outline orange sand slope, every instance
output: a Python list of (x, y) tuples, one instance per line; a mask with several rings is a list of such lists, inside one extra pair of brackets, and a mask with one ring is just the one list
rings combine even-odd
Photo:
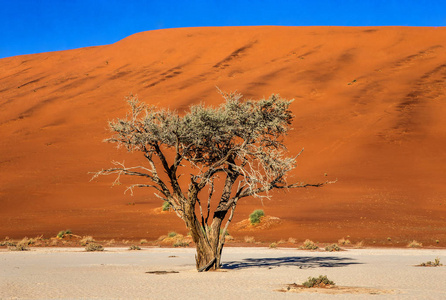
[(197, 102), (215, 105), (223, 101), (215, 86), (225, 91), (238, 91), (250, 98), (268, 97), (272, 92), (295, 100), (291, 107), (296, 117), (287, 144), (292, 155), (305, 150), (293, 175), (294, 180), (316, 182), (337, 178), (339, 183), (318, 189), (302, 189), (273, 193), (272, 200), (247, 199), (238, 206), (234, 222), (241, 222), (254, 209), (263, 207), (267, 215), (279, 217), (281, 222), (264, 230), (236, 230), (230, 233), (237, 236), (250, 235), (268, 241), (289, 238), (333, 241), (348, 235), (351, 240), (384, 241), (389, 237), (402, 243), (414, 239), (430, 244), (446, 245), (446, 98), (445, 91), (446, 69), (446, 28), (413, 28), (391, 27), (362, 28), (322, 27), (231, 27), (227, 28), (193, 28), (162, 30), (135, 34), (113, 45), (0, 59), (0, 207), (0, 236), (20, 237), (41, 234), (49, 236), (68, 228), (78, 235), (88, 234), (98, 238), (156, 238), (170, 230), (186, 232), (183, 223), (173, 214), (160, 214), (153, 211), (162, 204), (148, 189), (138, 190), (133, 197), (123, 194), (125, 186), (110, 186), (115, 178), (105, 177), (90, 183), (91, 172), (110, 166), (112, 160), (125, 161), (127, 165), (144, 163), (140, 155), (131, 155), (101, 141), (109, 136), (107, 121), (125, 115), (128, 106), (123, 99), (130, 93), (138, 94), (143, 101), (163, 107), (182, 110)]

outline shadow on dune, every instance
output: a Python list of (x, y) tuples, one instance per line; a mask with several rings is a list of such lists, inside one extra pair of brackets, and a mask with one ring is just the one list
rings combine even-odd
[(259, 267), (268, 268), (287, 266), (299, 267), (301, 269), (324, 267), (343, 267), (354, 264), (359, 264), (361, 263), (351, 261), (353, 259), (338, 257), (280, 257), (276, 258), (251, 258), (245, 259), (241, 261), (235, 261), (227, 262), (222, 264), (222, 269), (242, 269)]

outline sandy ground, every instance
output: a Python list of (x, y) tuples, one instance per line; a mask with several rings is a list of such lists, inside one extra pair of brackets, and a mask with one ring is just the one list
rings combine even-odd
[[(140, 251), (129, 251), (123, 248), (109, 248), (104, 252), (85, 252), (80, 248), (41, 248), (26, 252), (0, 252), (0, 299), (48, 299), (52, 298), (77, 299), (206, 299), (311, 299), (318, 298), (355, 299), (370, 298), (370, 294), (350, 294), (330, 295), (318, 293), (305, 293), (277, 292), (289, 283), (301, 283), (311, 276), (326, 275), (339, 286), (368, 288), (384, 294), (375, 294), (372, 298), (383, 299), (444, 299), (446, 295), (446, 286), (444, 282), (446, 267), (416, 267), (417, 264), (439, 257), (441, 261), (446, 261), (446, 250), (384, 249), (357, 249), (334, 253), (304, 251), (293, 249), (241, 248), (225, 248), (223, 260), (224, 266), (221, 272), (197, 273), (194, 264), (194, 249), (174, 249), (146, 248)], [(159, 275), (145, 273), (152, 271), (177, 271), (178, 273)]]

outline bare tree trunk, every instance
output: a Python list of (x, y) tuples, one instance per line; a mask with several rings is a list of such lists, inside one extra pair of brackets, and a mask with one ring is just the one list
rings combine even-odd
[[(197, 251), (196, 256), (197, 270), (200, 271), (216, 270), (220, 268), (221, 256), (222, 250), (221, 252), (220, 241), (220, 228), (221, 220), (217, 220), (215, 223), (214, 221), (208, 231), (199, 227), (200, 231), (194, 240), (196, 244), (196, 249)], [(193, 230), (191, 235), (194, 235)]]
[(198, 272), (207, 271), (213, 269), (218, 269), (220, 266), (220, 254), (218, 251), (219, 228), (211, 227), (208, 234), (201, 224), (197, 218), (194, 210), (193, 205), (189, 205), (186, 207), (184, 219), (186, 222), (187, 226), (191, 231), (191, 235), (196, 246), (196, 264)]
[(216, 263), (220, 261), (220, 257), (216, 257), (216, 252), (214, 248), (205, 241), (203, 240), (199, 240), (196, 244), (196, 261), (197, 269), (199, 272), (219, 269), (220, 265)]

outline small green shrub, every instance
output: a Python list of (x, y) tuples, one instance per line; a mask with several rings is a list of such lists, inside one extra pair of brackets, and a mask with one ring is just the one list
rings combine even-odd
[(307, 281), (301, 284), (305, 287), (308, 288), (310, 288), (325, 287), (333, 285), (335, 285), (336, 284), (332, 281), (328, 279), (326, 275), (321, 275), (318, 277), (309, 277)]
[(147, 244), (148, 243), (147, 239), (141, 239), (140, 242), (140, 244)]
[(165, 200), (162, 206), (162, 211), (169, 211), (171, 206), (170, 207), (170, 203), (166, 201)]
[(270, 244), (269, 247), (269, 248), (273, 249), (277, 248), (278, 244), (277, 246), (277, 243), (274, 242)]
[(131, 245), (129, 248), (129, 250), (141, 250), (141, 248), (139, 246), (135, 245)]
[(438, 256), (437, 258), (435, 258), (434, 262), (430, 261), (429, 261), (425, 263), (421, 263), (420, 266), (433, 267), (442, 266), (442, 263), (441, 265), (440, 260)]
[(168, 235), (169, 238), (172, 238), (176, 236), (178, 234), (175, 232), (169, 232)]
[(60, 231), (57, 235), (57, 237), (62, 239), (63, 238), (67, 235), (72, 234), (72, 231), (70, 230), (64, 230)]
[(102, 245), (95, 243), (89, 243), (85, 248), (85, 250), (90, 252), (91, 251), (104, 251), (104, 249)]
[(316, 250), (320, 248), (312, 241), (308, 239), (306, 240), (305, 240), (302, 247), (301, 247), (302, 249), (311, 250)]
[(325, 249), (326, 251), (330, 252), (334, 252), (341, 251), (341, 248), (336, 244), (331, 244), (333, 245), (326, 246)]
[(264, 215), (264, 211), (259, 209), (260, 210), (256, 210), (252, 213), (249, 216), (250, 223), (254, 225), (255, 224), (259, 223), (261, 219), (265, 214)]

